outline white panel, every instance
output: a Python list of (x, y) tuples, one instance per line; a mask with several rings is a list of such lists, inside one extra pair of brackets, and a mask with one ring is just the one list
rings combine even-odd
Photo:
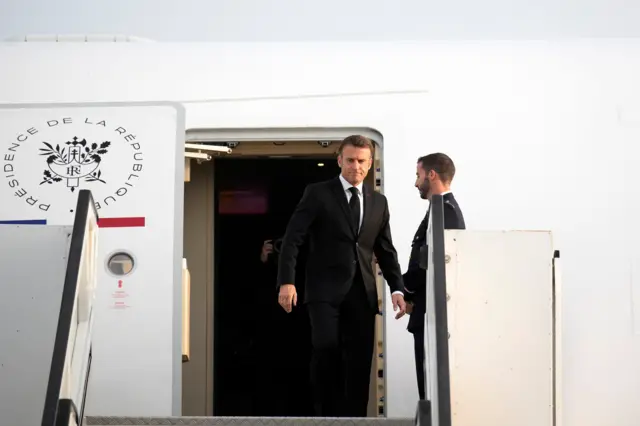
[[(179, 106), (169, 104), (97, 105), (43, 105), (0, 109), (0, 135), (5, 142), (1, 146), (3, 174), (0, 186), (1, 220), (45, 219), (48, 224), (72, 224), (78, 189), (91, 189), (101, 223), (98, 259), (98, 287), (96, 291), (93, 354), (86, 410), (86, 415), (127, 415), (160, 416), (179, 415), (181, 408), (181, 286), (184, 115)], [(117, 251), (125, 251), (135, 258), (135, 268), (127, 277), (117, 277), (109, 273), (106, 266), (107, 258)], [(133, 217), (144, 219), (144, 226), (104, 228), (102, 220)]]
[(52, 358), (69, 249), (71, 227), (61, 227), (0, 225), (0, 306), (0, 411), (3, 425), (32, 426), (41, 424)]
[(640, 336), (640, 277), (637, 275), (640, 274), (640, 259), (632, 259), (630, 267), (631, 304), (632, 304), (631, 309), (633, 325), (632, 323), (633, 332), (636, 336)]
[(544, 426), (552, 424), (553, 390), (553, 289), (552, 272), (553, 250), (550, 232), (518, 232), (446, 231), (447, 287), (449, 298), (448, 314), (451, 396), (453, 426), (490, 425)]

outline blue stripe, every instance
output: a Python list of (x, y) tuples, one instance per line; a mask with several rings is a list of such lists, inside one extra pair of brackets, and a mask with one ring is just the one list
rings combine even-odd
[(46, 219), (40, 219), (36, 220), (5, 220), (7, 221), (0, 220), (0, 224), (4, 224), (23, 225), (46, 225), (47, 223)]

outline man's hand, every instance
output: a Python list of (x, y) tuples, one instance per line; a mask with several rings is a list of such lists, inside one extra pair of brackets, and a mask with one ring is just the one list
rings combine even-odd
[(405, 315), (406, 311), (406, 304), (403, 295), (399, 294), (396, 294), (392, 295), (392, 300), (394, 311), (397, 311), (396, 317), (394, 318), (399, 319)]
[(279, 303), (288, 314), (292, 311), (292, 306), (297, 306), (297, 294), (296, 290), (295, 285), (291, 284), (282, 284), (280, 288), (278, 299)]
[(272, 240), (265, 240), (263, 244), (261, 253), (260, 258), (260, 259), (262, 263), (266, 263), (268, 259), (268, 255), (273, 252), (273, 247)]

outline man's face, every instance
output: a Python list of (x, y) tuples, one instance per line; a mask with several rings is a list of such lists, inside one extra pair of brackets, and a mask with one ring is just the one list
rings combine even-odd
[(418, 190), (422, 199), (429, 199), (430, 196), (431, 186), (429, 178), (429, 173), (426, 172), (419, 162), (416, 169), (416, 179), (415, 186)]
[(351, 184), (355, 186), (364, 181), (372, 164), (372, 157), (370, 149), (365, 147), (363, 148), (357, 147), (350, 145), (346, 145), (338, 157), (338, 163), (341, 169), (342, 176)]

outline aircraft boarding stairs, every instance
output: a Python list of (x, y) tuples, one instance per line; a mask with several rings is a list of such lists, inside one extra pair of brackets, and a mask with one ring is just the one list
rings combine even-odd
[[(429, 375), (427, 383), (429, 401), (420, 401), (415, 418), (400, 419), (384, 418), (349, 419), (309, 418), (245, 418), (199, 417), (136, 418), (130, 417), (85, 417), (84, 409), (92, 358), (93, 301), (97, 278), (98, 217), (90, 191), (80, 190), (73, 226), (24, 226), (13, 224), (0, 226), (0, 285), (3, 291), (0, 302), (0, 368), (0, 424), (10, 426), (59, 426), (82, 425), (118, 426), (143, 425), (258, 426), (340, 426), (375, 425), (398, 426), (474, 426), (478, 424), (497, 426), (512, 426), (514, 417), (508, 418), (511, 397), (522, 401), (521, 392), (513, 387), (501, 395), (497, 388), (490, 392), (493, 411), (472, 410), (464, 421), (454, 421), (451, 406), (449, 367), (449, 341), (446, 306), (449, 296), (444, 273), (445, 263), (442, 197), (434, 197), (432, 204), (432, 222), (429, 233), (430, 248), (437, 247), (429, 252), (430, 275), (428, 289), (430, 308), (436, 316), (429, 319), (431, 328), (427, 328)], [(543, 411), (542, 418), (552, 418), (537, 406), (526, 416), (535, 417), (536, 411)], [(535, 423), (524, 423), (538, 426), (551, 425), (547, 422)], [(521, 379), (526, 390), (532, 387)], [(499, 313), (494, 306), (493, 318)], [(486, 399), (486, 392), (479, 396)]]
[(10, 426), (127, 425), (284, 425), (369, 425), (408, 426), (414, 424), (413, 420), (359, 419), (304, 419), (196, 417), (154, 418), (96, 417), (85, 417), (84, 409), (92, 361), (92, 338), (94, 292), (97, 284), (98, 218), (90, 190), (80, 190), (73, 226), (28, 225), (19, 221), (0, 225), (0, 285), (3, 291), (0, 300), (0, 411), (0, 424)]

